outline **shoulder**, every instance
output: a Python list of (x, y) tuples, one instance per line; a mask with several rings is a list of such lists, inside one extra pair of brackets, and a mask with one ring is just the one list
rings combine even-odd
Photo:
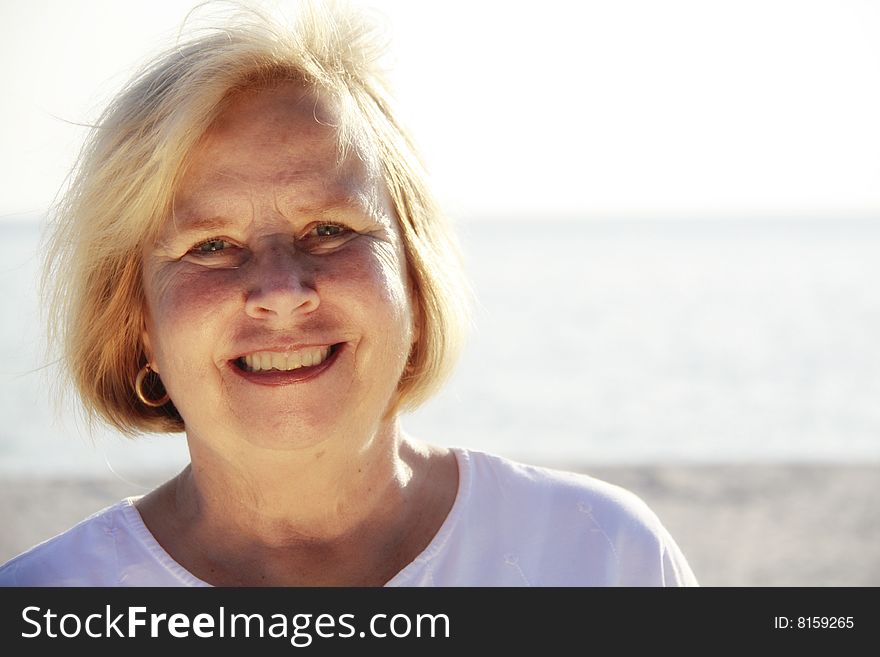
[[(523, 553), (536, 552), (542, 563), (541, 574), (550, 573), (549, 584), (576, 583), (635, 585), (671, 585), (696, 584), (695, 579), (678, 547), (656, 515), (641, 498), (626, 489), (586, 475), (518, 463), (502, 457), (469, 450), (458, 450), (459, 456), (466, 464), (470, 479), (469, 512), (473, 519), (490, 521), (499, 534), (511, 545), (520, 545)], [(554, 562), (566, 565), (554, 574)]]
[(659, 522), (656, 516), (640, 498), (626, 489), (586, 475), (519, 463), (499, 456), (468, 450), (467, 455), (473, 478), (474, 489), (480, 493), (475, 501), (493, 506), (493, 500), (504, 500), (504, 507), (519, 515), (533, 511), (543, 514), (564, 514), (577, 513), (592, 518), (604, 528), (615, 532), (654, 529)]
[(126, 531), (126, 514), (131, 505), (131, 500), (127, 499), (95, 513), (68, 530), (32, 548), (0, 566), (0, 586), (116, 586), (117, 541), (119, 534)]

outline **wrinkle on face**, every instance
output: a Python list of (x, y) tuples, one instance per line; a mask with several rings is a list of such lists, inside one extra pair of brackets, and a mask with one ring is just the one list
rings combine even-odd
[[(199, 417), (208, 409), (227, 426), (254, 428), (256, 412), (267, 434), (292, 435), (304, 433), (317, 422), (338, 422), (340, 417), (327, 415), (332, 409), (350, 414), (368, 413), (350, 426), (365, 426), (363, 417), (381, 417), (384, 409), (374, 408), (379, 390), (394, 391), (411, 347), (414, 323), (410, 279), (399, 225), (384, 183), (355, 151), (339, 161), (336, 134), (314, 120), (311, 105), (307, 119), (275, 101), (292, 98), (290, 88), (244, 98), (219, 118), (191, 156), (171, 213), (152, 249), (145, 249), (145, 288), (150, 319), (145, 337), (169, 378), (172, 396), (191, 432), (214, 421)], [(350, 404), (327, 410), (305, 390), (301, 398), (291, 389), (291, 402), (262, 410), (265, 401), (255, 402), (258, 394), (239, 389), (226, 373), (229, 360), (242, 352), (235, 346), (269, 339), (276, 332), (285, 338), (301, 329), (312, 335), (330, 335), (351, 345), (351, 372), (334, 383), (333, 396)], [(322, 301), (314, 315), (267, 324), (244, 312), (248, 297), (264, 285), (283, 285), (288, 274), (314, 290)], [(310, 244), (306, 239), (315, 223), (338, 223), (351, 228), (350, 239)], [(235, 245), (234, 257), (203, 258), (204, 252), (193, 253), (195, 245), (217, 238)]]

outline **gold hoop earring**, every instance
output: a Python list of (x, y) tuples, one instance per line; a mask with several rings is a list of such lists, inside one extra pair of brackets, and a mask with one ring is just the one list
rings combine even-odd
[(145, 405), (152, 408), (157, 408), (162, 406), (169, 402), (170, 398), (167, 392), (158, 400), (153, 400), (148, 398), (143, 390), (143, 383), (148, 374), (154, 372), (148, 363), (138, 373), (134, 387), (135, 392), (139, 400)]

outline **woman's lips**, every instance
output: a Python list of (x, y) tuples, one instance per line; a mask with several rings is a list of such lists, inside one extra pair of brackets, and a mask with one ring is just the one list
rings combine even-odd
[(297, 383), (309, 380), (318, 376), (334, 364), (340, 353), (345, 348), (345, 343), (338, 343), (331, 346), (327, 357), (319, 365), (302, 366), (289, 370), (274, 369), (251, 371), (243, 357), (228, 361), (233, 372), (252, 383), (268, 386), (277, 386)]

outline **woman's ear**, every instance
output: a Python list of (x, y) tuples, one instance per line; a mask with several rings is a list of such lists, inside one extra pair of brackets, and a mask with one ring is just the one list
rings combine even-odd
[(414, 281), (410, 275), (407, 280), (409, 298), (410, 302), (411, 326), (412, 330), (411, 345), (415, 345), (418, 341), (421, 335), (422, 323), (422, 308)]
[(152, 370), (158, 374), (159, 372), (157, 365), (155, 364), (154, 357), (149, 334), (146, 328), (142, 328), (141, 337), (143, 347), (147, 362)]

